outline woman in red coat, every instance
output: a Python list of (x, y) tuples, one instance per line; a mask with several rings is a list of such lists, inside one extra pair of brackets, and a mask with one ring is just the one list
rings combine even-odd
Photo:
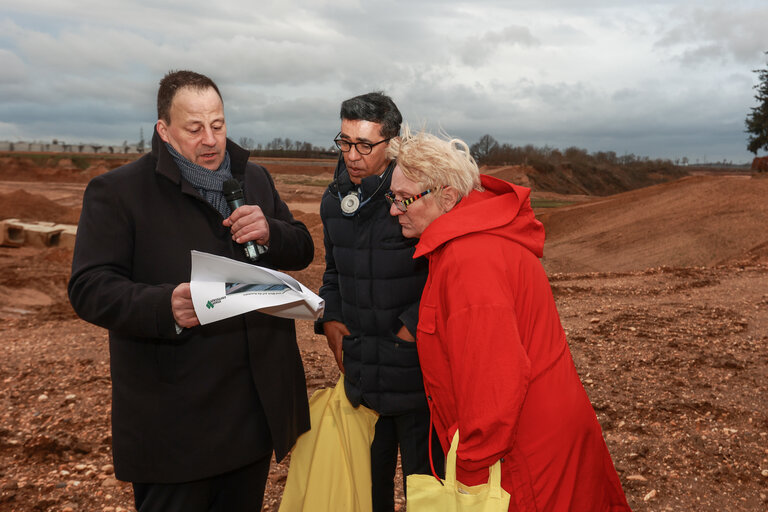
[(447, 141), (426, 133), (412, 135), (406, 130), (401, 140), (390, 142), (392, 157), (398, 158), (389, 195), (391, 215), (397, 216), (406, 237), (420, 237), (414, 257), (425, 255), (429, 261), (429, 276), (421, 300), (417, 337), (418, 351), (436, 431), (446, 453), (457, 427), (460, 433), (457, 461), (457, 479), (467, 486), (487, 482), (489, 466), (501, 459), (502, 486), (511, 496), (509, 510), (540, 511), (628, 511), (629, 507), (591, 405), (573, 363), (546, 274), (540, 262), (544, 241), (543, 225), (534, 217), (529, 198), (529, 190), (480, 173), (465, 143), (456, 139)]

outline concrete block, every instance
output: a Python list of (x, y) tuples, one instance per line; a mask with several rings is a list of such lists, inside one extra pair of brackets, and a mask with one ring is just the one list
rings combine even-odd
[(8, 219), (0, 221), (0, 245), (11, 247), (19, 247), (25, 244), (25, 229), (18, 223), (17, 219)]
[(14, 234), (18, 232), (17, 230), (22, 230), (24, 240), (22, 245), (38, 247), (54, 247), (59, 245), (60, 239), (60, 235), (63, 229), (58, 227), (52, 222), (23, 222), (16, 219), (9, 219), (8, 221)]
[(62, 229), (59, 240), (59, 246), (67, 248), (74, 248), (77, 230), (77, 225), (62, 224), (58, 224), (54, 227)]
[(24, 225), (26, 241), (26, 246), (45, 247), (55, 247), (59, 245), (60, 237), (62, 230), (53, 226), (29, 223)]

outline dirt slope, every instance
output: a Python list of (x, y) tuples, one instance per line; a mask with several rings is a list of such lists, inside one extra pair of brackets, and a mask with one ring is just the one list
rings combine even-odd
[(552, 162), (541, 160), (534, 164), (528, 165), (484, 166), (482, 172), (540, 191), (552, 192), (564, 194), (585, 194), (602, 197), (630, 190), (646, 187), (680, 178), (689, 174), (688, 169), (669, 165), (648, 163), (631, 165), (596, 164), (582, 161), (568, 162)]
[[(765, 227), (768, 179), (701, 178), (688, 179), (540, 213), (549, 232), (544, 261), (579, 375), (592, 402), (630, 505), (635, 512), (707, 510), (738, 511), (768, 510), (768, 413), (765, 406), (768, 384), (768, 231)], [(133, 510), (130, 484), (115, 481), (111, 459), (109, 358), (105, 331), (76, 318), (65, 296), (72, 250), (0, 247), (0, 293), (5, 299), (0, 309), (0, 512), (127, 512)], [(2, 214), (48, 221), (51, 215), (71, 215), (77, 208), (85, 182), (16, 181), (0, 182)], [(312, 233), (316, 249), (314, 263), (294, 275), (312, 290), (319, 288), (323, 269), (322, 229), (317, 211), (323, 180), (285, 175), (275, 177), (281, 194)], [(299, 321), (297, 331), (309, 392), (335, 384), (339, 373), (323, 338), (314, 334), (311, 321)], [(272, 465), (263, 511), (277, 512), (289, 465), (289, 460)], [(396, 498), (398, 511), (406, 510), (401, 490)]]
[(543, 262), (549, 272), (631, 271), (661, 266), (707, 266), (742, 259), (764, 260), (768, 253), (768, 179), (745, 177), (726, 177), (696, 176), (608, 197), (539, 214), (547, 233)]
[(32, 220), (44, 220), (50, 222), (69, 224), (78, 224), (80, 208), (67, 207), (42, 195), (31, 193), (24, 190), (15, 190), (6, 194), (0, 189), (0, 220), (15, 218), (23, 221)]

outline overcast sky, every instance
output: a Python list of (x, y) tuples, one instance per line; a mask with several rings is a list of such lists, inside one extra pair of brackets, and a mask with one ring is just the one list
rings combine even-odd
[(743, 122), (753, 105), (757, 76), (752, 70), (766, 67), (768, 4), (765, 0), (656, 0), (415, 0), (217, 1), (175, 0), (0, 0), (0, 139), (108, 143), (137, 142), (141, 128), (149, 140), (156, 118), (155, 98), (158, 80), (170, 69), (189, 69), (206, 74), (217, 82), (224, 98), (229, 138), (247, 137), (263, 144), (279, 136), (328, 147), (339, 129), (338, 110), (342, 99), (373, 90), (383, 90), (394, 98), (409, 125), (443, 130), (472, 144), (487, 132), (500, 142), (564, 148), (574, 146), (594, 151), (697, 161), (750, 162)]

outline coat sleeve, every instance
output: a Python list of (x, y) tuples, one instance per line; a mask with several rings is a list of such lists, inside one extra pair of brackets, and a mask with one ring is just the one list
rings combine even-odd
[(134, 336), (149, 338), (177, 338), (171, 306), (171, 297), (175, 284), (151, 285), (131, 281), (134, 240), (134, 228), (132, 218), (119, 193), (108, 180), (98, 177), (90, 182), (85, 191), (73, 258), (71, 277), (68, 286), (69, 298), (76, 313), (85, 320), (105, 328)]
[(513, 262), (493, 260), (493, 251), (487, 252), (490, 262), (476, 262), (477, 252), (472, 252), (449, 263), (450, 279), (443, 279), (445, 316), (446, 320), (443, 333), (451, 373), (458, 422), (450, 432), (451, 437), (457, 426), (461, 435), (457, 455), (459, 472), (470, 486), (487, 480), (487, 468), (508, 453), (514, 445), (519, 417), (531, 378), (531, 363), (520, 337), (513, 292), (508, 281), (504, 278), (505, 268), (514, 267)]
[(414, 336), (416, 335), (418, 322), (418, 315), (420, 304), (419, 300), (409, 306), (400, 314), (399, 318), (403, 325), (407, 328), (410, 333)]
[(316, 322), (315, 327), (315, 332), (323, 335), (322, 324), (329, 321), (336, 321), (343, 322), (341, 299), (338, 271), (334, 256), (333, 243), (324, 221), (324, 227), (325, 269), (321, 286), (319, 292), (320, 297), (325, 301), (325, 308), (323, 317)]

